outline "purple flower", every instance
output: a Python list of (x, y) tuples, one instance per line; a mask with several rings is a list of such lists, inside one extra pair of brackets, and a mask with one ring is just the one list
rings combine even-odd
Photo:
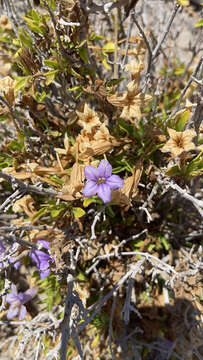
[(11, 292), (6, 296), (6, 300), (10, 305), (7, 315), (7, 317), (9, 320), (17, 316), (18, 316), (19, 320), (23, 320), (25, 317), (27, 311), (25, 306), (24, 305), (25, 303), (29, 301), (36, 296), (37, 292), (37, 289), (35, 288), (28, 289), (27, 291), (18, 293), (17, 290), (16, 286), (12, 284), (11, 287)]
[(86, 179), (88, 180), (83, 190), (83, 194), (87, 197), (90, 197), (97, 194), (103, 201), (105, 203), (107, 203), (111, 201), (111, 189), (116, 190), (114, 189), (122, 188), (124, 184), (124, 181), (117, 175), (112, 175), (112, 167), (108, 161), (102, 160), (99, 165), (98, 168), (96, 168), (92, 166), (86, 166), (84, 171)]
[[(49, 265), (50, 260), (52, 263), (54, 260), (51, 256), (44, 251), (35, 249), (33, 250), (31, 250), (29, 254), (32, 260), (35, 262), (38, 269), (40, 273), (40, 279), (42, 279), (42, 280), (50, 274), (50, 268), (49, 270), (50, 264)], [(44, 249), (49, 250), (49, 242), (48, 242), (44, 240), (38, 240), (37, 242), (38, 244), (42, 244)]]

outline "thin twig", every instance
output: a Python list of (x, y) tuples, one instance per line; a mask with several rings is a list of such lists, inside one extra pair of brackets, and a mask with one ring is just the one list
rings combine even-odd
[(194, 71), (187, 83), (181, 92), (181, 93), (175, 108), (167, 119), (166, 122), (167, 123), (178, 111), (180, 107), (181, 102), (187, 90), (190, 86), (194, 80), (193, 81), (194, 76), (196, 78), (198, 72), (201, 66), (203, 61), (203, 56), (198, 62)]
[(174, 8), (168, 21), (161, 37), (157, 45), (153, 51), (152, 56), (152, 60), (153, 60), (158, 56), (160, 48), (164, 41), (169, 31), (173, 21), (178, 11), (181, 6), (180, 5), (176, 3), (174, 6)]
[(148, 58), (147, 73), (147, 75), (150, 71), (152, 60), (152, 51), (150, 45), (146, 36), (142, 28), (138, 22), (136, 18), (136, 15), (134, 10), (131, 11), (133, 18), (133, 19), (143, 39), (148, 50)]

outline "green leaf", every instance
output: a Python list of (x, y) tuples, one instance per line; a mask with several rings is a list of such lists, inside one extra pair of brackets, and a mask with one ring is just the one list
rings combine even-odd
[(60, 69), (60, 65), (55, 61), (49, 60), (44, 60), (44, 64), (49, 67), (55, 69)]
[(21, 40), (22, 44), (28, 48), (32, 48), (33, 44), (32, 38), (30, 36), (24, 29), (20, 30), (18, 32), (19, 39)]
[(60, 208), (61, 209), (55, 209), (51, 210), (51, 213), (50, 211), (51, 216), (53, 219), (59, 216), (60, 214), (64, 209)]
[(83, 48), (79, 48), (79, 54), (81, 58), (85, 63), (89, 63), (88, 53), (86, 48), (82, 47)]
[(106, 86), (109, 87), (115, 86), (116, 85), (123, 81), (125, 78), (126, 77), (122, 77), (119, 79), (113, 79), (107, 82)]
[(55, 0), (48, 0), (48, 4), (51, 10), (54, 11), (55, 11), (56, 7), (55, 2)]
[(104, 45), (103, 50), (103, 54), (106, 55), (107, 53), (111, 53), (115, 51), (115, 43), (114, 43), (110, 41), (109, 43), (108, 41), (108, 43)]
[(185, 125), (186, 125), (191, 113), (190, 110), (187, 110), (184, 112), (179, 116), (175, 126), (176, 131), (183, 131), (185, 127)]
[(104, 36), (98, 35), (93, 32), (90, 34), (89, 40), (91, 41), (98, 40), (104, 40)]
[(10, 150), (15, 151), (19, 151), (23, 149), (24, 143), (25, 142), (20, 142), (14, 139), (14, 140), (11, 141), (8, 146)]
[(46, 76), (46, 80), (45, 83), (47, 86), (54, 81), (56, 74), (60, 71), (58, 70), (52, 70), (44, 74)]
[(170, 245), (166, 239), (166, 238), (161, 236), (160, 238), (161, 242), (166, 250), (168, 251), (170, 249)]
[(177, 0), (178, 3), (182, 6), (189, 6), (189, 0)]
[(79, 207), (75, 207), (71, 210), (73, 210), (74, 217), (76, 218), (80, 218), (85, 215), (85, 211), (81, 208)]
[(96, 202), (97, 201), (93, 198), (85, 198), (83, 202), (83, 206), (86, 208), (87, 207), (91, 204)]
[(174, 72), (175, 75), (182, 75), (185, 69), (185, 65), (184, 64), (180, 64), (180, 66), (175, 69)]
[(46, 207), (44, 207), (39, 210), (32, 216), (31, 221), (32, 223), (39, 219), (40, 218), (44, 215), (48, 213), (48, 208)]
[(132, 245), (134, 246), (132, 247), (139, 248), (144, 245), (144, 241), (143, 240), (138, 242)]
[(111, 66), (107, 63), (107, 61), (106, 57), (103, 57), (102, 62), (104, 66), (107, 70), (111, 70)]
[(77, 276), (77, 279), (81, 281), (88, 281), (88, 279), (83, 272), (80, 271)]
[[(57, 184), (62, 185), (63, 185), (63, 181), (58, 177), (55, 175), (51, 175), (53, 176), (48, 177)], [(57, 133), (56, 136), (59, 136)]]
[(175, 166), (170, 168), (166, 171), (166, 175), (169, 176), (174, 176), (182, 174), (181, 173), (181, 172), (178, 166)]
[(24, 90), (26, 86), (27, 86), (29, 81), (31, 78), (31, 76), (22, 76), (22, 77), (20, 76), (16, 77), (18, 76), (13, 77), (16, 79), (16, 83), (14, 89), (15, 91)]
[(201, 18), (195, 25), (195, 27), (199, 27), (203, 26), (203, 18)]
[(13, 162), (13, 158), (7, 155), (7, 154), (2, 152), (1, 154), (0, 152), (0, 170), (2, 170), (4, 168), (12, 166)]

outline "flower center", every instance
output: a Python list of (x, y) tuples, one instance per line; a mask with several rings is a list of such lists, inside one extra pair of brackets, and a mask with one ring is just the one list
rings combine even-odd
[(105, 183), (106, 179), (104, 178), (100, 178), (97, 180), (97, 184), (100, 184)]
[(176, 142), (177, 147), (182, 148), (184, 148), (184, 142), (182, 137), (177, 137)]
[(91, 114), (89, 115), (87, 115), (85, 121), (86, 123), (90, 123), (91, 122), (93, 118)]

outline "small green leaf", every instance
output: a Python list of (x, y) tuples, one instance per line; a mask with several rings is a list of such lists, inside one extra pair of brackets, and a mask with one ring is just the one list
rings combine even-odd
[(107, 61), (106, 57), (103, 57), (102, 62), (104, 66), (107, 70), (111, 70), (111, 66), (107, 63)]
[(89, 63), (89, 60), (87, 50), (86, 48), (82, 47), (83, 48), (79, 48), (79, 53), (81, 58), (85, 63)]
[(203, 25), (203, 18), (201, 18), (195, 25), (195, 27), (202, 27)]
[(126, 77), (122, 77), (119, 79), (113, 79), (107, 82), (106, 86), (109, 87), (115, 86), (116, 85), (123, 81), (125, 78)]
[(177, 0), (178, 3), (182, 6), (189, 6), (189, 0)]
[(179, 116), (175, 126), (176, 131), (183, 131), (185, 127), (185, 125), (186, 125), (191, 113), (190, 110), (187, 110), (184, 112)]
[(55, 69), (60, 69), (60, 65), (55, 61), (49, 60), (44, 60), (44, 64), (49, 67)]
[(16, 79), (16, 83), (14, 89), (15, 91), (24, 90), (26, 86), (27, 86), (29, 81), (31, 78), (31, 76), (20, 76), (16, 77), (13, 77)]
[(81, 281), (88, 281), (88, 279), (83, 272), (80, 271), (77, 276), (77, 279)]
[(32, 216), (31, 221), (33, 223), (41, 217), (46, 214), (47, 214), (48, 210), (47, 207), (44, 207), (39, 210)]
[(51, 213), (51, 216), (53, 219), (59, 216), (60, 214), (63, 210), (62, 208), (58, 209), (55, 209), (51, 210), (50, 215)]
[(92, 198), (85, 198), (83, 202), (83, 206), (86, 208), (87, 207), (91, 204), (96, 202), (96, 200)]
[(115, 51), (115, 45), (114, 43), (110, 41), (109, 43), (108, 41), (108, 43), (104, 45), (103, 50), (104, 55), (106, 55), (106, 53), (111, 53)]
[(32, 38), (30, 36), (24, 29), (23, 30), (19, 30), (18, 33), (20, 41), (21, 39), (22, 44), (28, 48), (32, 48), (33, 44)]
[(45, 83), (47, 86), (54, 81), (56, 74), (60, 71), (58, 70), (52, 70), (44, 74), (46, 76), (46, 80)]
[(71, 210), (73, 210), (74, 217), (76, 218), (80, 218), (85, 215), (85, 211), (81, 208), (79, 207), (75, 207)]
[(170, 249), (170, 245), (166, 239), (166, 238), (161, 236), (160, 239), (164, 247), (167, 251)]
[(178, 166), (175, 166), (170, 168), (166, 171), (166, 175), (169, 176), (176, 176), (181, 174), (181, 172)]

